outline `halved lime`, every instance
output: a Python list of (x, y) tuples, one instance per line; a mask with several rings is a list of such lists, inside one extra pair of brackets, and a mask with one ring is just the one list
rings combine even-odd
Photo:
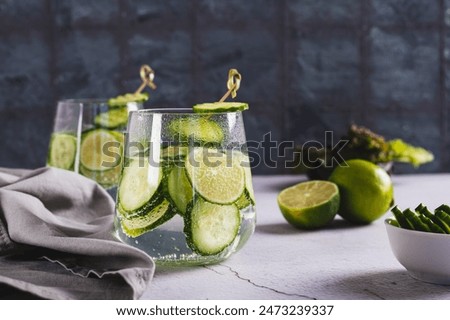
[(247, 103), (239, 102), (215, 102), (211, 103), (206, 103), (198, 104), (193, 106), (193, 111), (197, 113), (211, 113), (226, 112), (230, 112), (243, 111), (248, 109), (249, 107)]
[(187, 175), (194, 189), (205, 199), (210, 202), (220, 204), (230, 204), (236, 201), (243, 194), (245, 187), (245, 173), (243, 168), (236, 157), (231, 157), (217, 149), (213, 148), (209, 148), (195, 147), (188, 155), (185, 163)]
[(303, 182), (282, 190), (278, 196), (278, 204), (282, 213), (288, 222), (297, 227), (304, 229), (314, 229), (322, 227), (333, 220), (338, 210), (340, 199), (338, 187), (333, 183), (326, 181), (313, 181)]
[(111, 107), (120, 107), (125, 106), (130, 102), (144, 102), (148, 100), (149, 96), (147, 93), (127, 93), (129, 94), (122, 95), (112, 98), (108, 100), (108, 105)]
[(117, 133), (103, 129), (96, 129), (86, 133), (82, 138), (80, 150), (80, 161), (83, 166), (89, 170), (96, 171), (103, 171), (108, 170), (120, 164), (120, 161), (122, 153), (122, 142)]
[(77, 140), (75, 136), (70, 134), (62, 133), (54, 133), (51, 138), (50, 143), (48, 159), (48, 165), (58, 168), (69, 170), (73, 169), (76, 154), (77, 146)]
[(175, 139), (183, 142), (187, 142), (191, 140), (195, 142), (206, 143), (211, 143), (220, 144), (224, 138), (224, 134), (221, 127), (215, 122), (211, 120), (204, 118), (178, 118), (171, 121), (169, 125), (169, 131)]

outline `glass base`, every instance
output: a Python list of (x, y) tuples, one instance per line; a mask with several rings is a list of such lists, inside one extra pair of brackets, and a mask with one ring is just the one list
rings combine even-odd
[(255, 213), (252, 208), (244, 216), (241, 226), (241, 230), (232, 243), (224, 250), (220, 253), (215, 255), (201, 255), (193, 251), (187, 246), (185, 233), (180, 230), (183, 230), (183, 218), (177, 215), (170, 220), (170, 223), (161, 226), (136, 238), (131, 238), (124, 233), (121, 228), (119, 219), (116, 216), (115, 223), (115, 236), (122, 242), (139, 249), (145, 252), (154, 260), (157, 265), (168, 266), (190, 266), (216, 264), (225, 260), (242, 247), (254, 231), (254, 221)]

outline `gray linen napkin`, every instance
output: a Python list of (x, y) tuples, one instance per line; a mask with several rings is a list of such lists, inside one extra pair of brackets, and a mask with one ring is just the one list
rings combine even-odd
[(112, 234), (114, 205), (112, 198), (102, 188), (92, 181), (72, 172), (53, 168), (43, 168), (35, 170), (21, 170), (0, 168), (0, 299), (19, 299), (22, 292), (24, 298), (35, 297), (47, 299), (135, 299), (141, 296), (152, 278), (155, 267), (150, 257), (143, 252), (115, 240)]

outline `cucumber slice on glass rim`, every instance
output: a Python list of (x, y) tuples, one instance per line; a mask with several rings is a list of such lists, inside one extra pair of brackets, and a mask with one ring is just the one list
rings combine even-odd
[(232, 112), (243, 111), (249, 109), (249, 107), (247, 103), (241, 102), (213, 102), (211, 103), (204, 103), (198, 104), (193, 106), (193, 111), (196, 113), (211, 113)]

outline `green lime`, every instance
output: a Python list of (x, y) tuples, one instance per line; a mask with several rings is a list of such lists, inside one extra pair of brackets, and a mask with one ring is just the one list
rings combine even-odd
[(226, 112), (230, 112), (243, 111), (248, 109), (249, 107), (247, 103), (239, 102), (215, 102), (211, 103), (206, 103), (198, 104), (193, 106), (193, 111), (197, 113), (211, 113)]
[(332, 173), (329, 180), (337, 184), (339, 188), (341, 199), (339, 214), (345, 219), (351, 222), (359, 224), (367, 224), (381, 217), (389, 208), (393, 200), (393, 185), (390, 177), (384, 169), (368, 161), (357, 159), (347, 161), (347, 166), (338, 166)]
[(324, 226), (333, 220), (339, 207), (340, 197), (338, 187), (333, 183), (326, 181), (314, 181), (303, 182), (282, 190), (278, 196), (278, 204), (282, 213), (288, 222), (297, 227), (304, 229), (316, 229)]
[(243, 168), (236, 157), (231, 157), (217, 149), (213, 148), (205, 148), (197, 147), (192, 150), (187, 157), (185, 166), (187, 175), (194, 189), (205, 199), (210, 202), (218, 204), (230, 204), (238, 200), (245, 190), (245, 173)]

